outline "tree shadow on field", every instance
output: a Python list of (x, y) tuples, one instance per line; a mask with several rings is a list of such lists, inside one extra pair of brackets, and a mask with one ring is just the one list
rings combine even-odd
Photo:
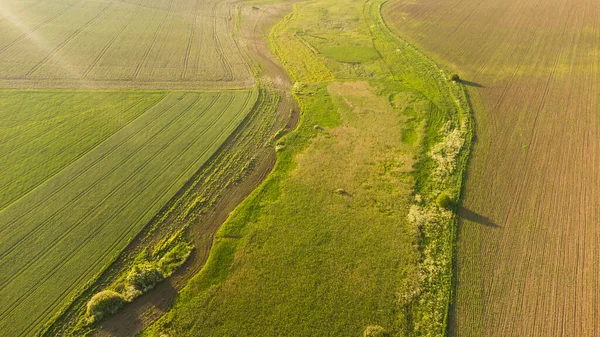
[(460, 79), (462, 80), (459, 80), (460, 83), (465, 85), (468, 86), (480, 88), (485, 88), (485, 86), (479, 83), (471, 81)]
[(503, 227), (499, 225), (489, 218), (475, 212), (469, 209), (462, 206), (460, 206), (458, 210), (458, 216), (462, 219), (467, 220), (487, 226), (492, 227), (501, 228)]

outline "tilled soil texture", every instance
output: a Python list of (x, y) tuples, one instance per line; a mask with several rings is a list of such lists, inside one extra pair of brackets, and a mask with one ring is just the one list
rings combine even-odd
[(600, 2), (589, 0), (428, 0), (406, 1), (393, 0), (384, 9), (384, 16), (398, 33), (426, 51), (438, 61), (454, 69), (468, 86), (475, 105), (476, 139), (465, 188), (458, 240), (457, 284), (455, 305), (451, 315), (451, 336), (600, 336), (600, 324), (597, 318), (600, 311), (600, 226), (600, 169), (600, 80)]

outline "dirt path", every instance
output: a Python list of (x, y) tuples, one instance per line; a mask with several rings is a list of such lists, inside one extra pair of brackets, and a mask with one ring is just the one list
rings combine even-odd
[[(271, 172), (276, 160), (274, 148), (262, 148), (255, 156), (254, 170), (240, 182), (230, 185), (223, 191), (209, 211), (197, 218), (189, 234), (196, 248), (186, 263), (170, 278), (125, 307), (122, 311), (102, 323), (95, 336), (112, 336), (119, 337), (132, 336), (158, 319), (171, 306), (180, 289), (184, 287), (188, 280), (200, 271), (208, 257), (214, 236), (231, 211), (253, 191)], [(242, 8), (243, 18), (239, 39), (240, 48), (249, 54), (253, 62), (260, 63), (262, 69), (260, 76), (263, 82), (272, 83), (282, 98), (275, 114), (285, 121), (287, 129), (293, 129), (298, 121), (298, 116), (296, 104), (290, 93), (291, 82), (287, 74), (271, 53), (265, 39), (268, 35), (271, 27), (292, 9), (290, 3), (256, 7), (246, 6)], [(233, 6), (232, 11), (237, 10)]]

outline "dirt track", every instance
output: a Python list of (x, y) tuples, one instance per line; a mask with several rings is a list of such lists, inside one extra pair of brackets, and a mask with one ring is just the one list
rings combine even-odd
[[(173, 276), (127, 306), (116, 315), (104, 321), (95, 336), (132, 336), (156, 320), (168, 309), (175, 299), (179, 290), (201, 269), (208, 257), (214, 236), (231, 211), (265, 179), (274, 166), (276, 157), (273, 148), (256, 149), (254, 170), (240, 182), (232, 185), (220, 194), (211, 209), (195, 220), (195, 224), (190, 231), (190, 235), (196, 248), (184, 266)], [(297, 106), (290, 93), (291, 83), (287, 74), (271, 53), (265, 39), (273, 25), (292, 9), (290, 4), (260, 6), (259, 10), (246, 6), (242, 9), (244, 18), (239, 33), (240, 48), (250, 56), (250, 62), (258, 62), (261, 66), (260, 76), (265, 83), (271, 83), (282, 97), (276, 115), (287, 124), (287, 129), (293, 129), (298, 121)]]
[(506, 0), (500, 1), (460, 0), (418, 0), (413, 2), (391, 1), (385, 9), (385, 17), (396, 26), (399, 32), (441, 63), (453, 68), (464, 78), (476, 105), (476, 140), (467, 179), (459, 231), (457, 300), (452, 316), (451, 334), (461, 336), (600, 336), (600, 225), (600, 116), (598, 112), (600, 105), (600, 2), (591, 0)]

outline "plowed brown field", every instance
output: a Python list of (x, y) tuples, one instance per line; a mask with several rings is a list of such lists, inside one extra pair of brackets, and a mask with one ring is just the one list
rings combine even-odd
[(396, 0), (386, 4), (384, 16), (403, 35), (439, 61), (456, 70), (469, 86), (476, 107), (477, 137), (466, 183), (458, 242), (457, 291), (450, 332), (459, 336), (600, 336), (600, 206), (600, 3), (596, 0)]

